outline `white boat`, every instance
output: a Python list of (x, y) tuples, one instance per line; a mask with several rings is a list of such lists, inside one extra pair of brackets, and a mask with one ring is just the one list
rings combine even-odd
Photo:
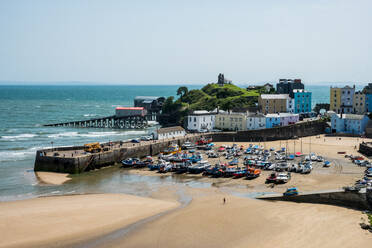
[(278, 173), (276, 179), (276, 183), (287, 183), (291, 178), (291, 173), (289, 172), (287, 173)]

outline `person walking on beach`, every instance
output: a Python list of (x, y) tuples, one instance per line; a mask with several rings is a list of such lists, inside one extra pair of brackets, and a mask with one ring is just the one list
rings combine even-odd
[(223, 198), (223, 204), (227, 203), (226, 202), (226, 198)]

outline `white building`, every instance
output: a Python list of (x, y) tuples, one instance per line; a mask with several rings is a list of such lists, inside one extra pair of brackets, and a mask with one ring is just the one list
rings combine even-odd
[(297, 123), (299, 120), (299, 114), (287, 113), (279, 113), (280, 116), (281, 126), (285, 126)]
[(264, 115), (260, 113), (248, 113), (247, 118), (247, 130), (253, 130), (262, 129), (266, 128), (266, 120), (265, 115)]
[(347, 133), (360, 135), (364, 133), (365, 131), (366, 126), (369, 120), (369, 119), (366, 115), (348, 114), (333, 114), (331, 117), (331, 126), (332, 132), (341, 133)]
[(195, 131), (199, 132), (203, 130), (211, 130), (215, 128), (215, 120), (216, 116), (215, 113), (213, 113), (206, 111), (194, 111), (192, 115), (187, 116), (187, 129), (191, 131)]
[(186, 135), (186, 133), (185, 129), (180, 126), (175, 126), (173, 127), (161, 128), (157, 130), (153, 134), (154, 137), (153, 138), (158, 140), (167, 139), (171, 139), (177, 137), (181, 137)]

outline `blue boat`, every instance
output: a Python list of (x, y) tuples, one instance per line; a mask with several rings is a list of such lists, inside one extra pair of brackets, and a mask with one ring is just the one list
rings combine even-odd
[(155, 170), (157, 170), (161, 167), (159, 166), (161, 165), (157, 164), (151, 163), (153, 164), (148, 164), (148, 168), (152, 171)]
[(238, 165), (239, 161), (238, 159), (234, 159), (227, 164), (231, 165)]
[(130, 158), (126, 159), (120, 162), (122, 163), (122, 167), (128, 168), (131, 167), (135, 166), (138, 163), (140, 163), (140, 160), (137, 158)]
[(331, 165), (330, 161), (325, 161), (323, 167), (330, 167), (330, 163)]
[(296, 187), (292, 187), (294, 188), (289, 188), (286, 190), (287, 191), (282, 194), (285, 196), (294, 196), (299, 194), (299, 193)]

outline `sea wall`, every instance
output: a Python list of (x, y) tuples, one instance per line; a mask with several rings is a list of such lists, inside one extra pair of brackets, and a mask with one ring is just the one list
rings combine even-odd
[(309, 122), (304, 122), (292, 125), (258, 130), (241, 131), (235, 132), (227, 132), (217, 133), (213, 134), (213, 141), (227, 142), (229, 141), (238, 142), (263, 141), (267, 141), (282, 140), (289, 139), (297, 137), (303, 137), (324, 134), (325, 130), (328, 125), (322, 121), (313, 121)]
[[(274, 201), (289, 201), (301, 203), (309, 203), (324, 204), (342, 206), (360, 210), (368, 210), (368, 209), (372, 210), (372, 205), (367, 199), (366, 193), (349, 192), (339, 191), (332, 192), (324, 192), (314, 193), (302, 194), (295, 196), (269, 196), (259, 197), (259, 199), (269, 200)], [(370, 198), (371, 196), (371, 192), (368, 192)]]
[[(83, 150), (84, 146), (63, 147), (59, 147), (51, 149), (45, 149), (36, 151), (36, 156), (34, 168), (35, 171), (46, 171), (66, 173), (74, 174), (100, 168), (118, 163), (127, 158), (134, 157), (142, 158), (149, 155), (154, 156), (165, 150), (171, 143), (176, 143), (180, 146), (186, 141), (195, 142), (200, 139), (203, 135), (199, 135), (190, 135), (186, 137), (180, 137), (176, 139), (148, 142), (141, 144), (126, 143), (126, 146), (121, 147), (118, 145), (119, 141), (110, 143), (112, 146), (118, 148), (113, 148), (107, 151), (96, 153), (90, 153), (83, 155), (72, 157), (63, 157), (60, 153), (66, 153), (73, 154), (78, 150)], [(44, 154), (52, 154), (46, 156)], [(207, 134), (205, 135), (209, 136), (211, 135)]]

